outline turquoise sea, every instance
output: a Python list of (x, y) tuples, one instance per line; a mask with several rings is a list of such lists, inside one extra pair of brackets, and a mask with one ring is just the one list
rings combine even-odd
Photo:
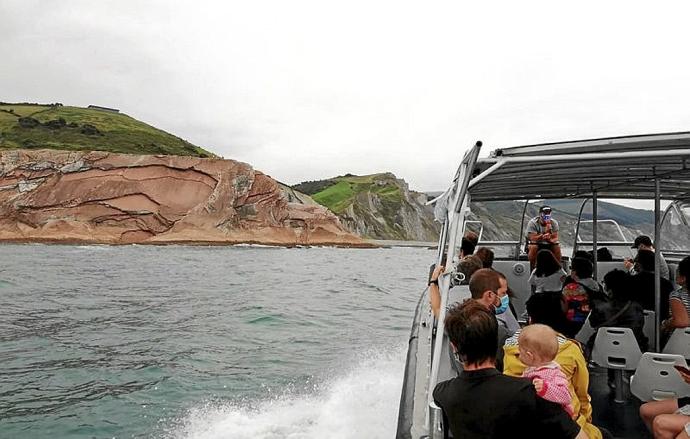
[(0, 247), (0, 411), (0, 438), (15, 438), (391, 438), (395, 431), (405, 353), (413, 312), (435, 251), (416, 248), (371, 249), (148, 246), (76, 246), (4, 245)]

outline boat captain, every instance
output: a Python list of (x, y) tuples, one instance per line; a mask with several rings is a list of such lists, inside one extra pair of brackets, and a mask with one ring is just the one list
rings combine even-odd
[(545, 205), (540, 208), (539, 215), (533, 218), (528, 222), (526, 231), (528, 248), (528, 257), (530, 264), (530, 269), (534, 269), (536, 261), (537, 254), (540, 249), (547, 249), (551, 251), (559, 262), (561, 259), (561, 251), (558, 239), (559, 226), (557, 221), (552, 218), (552, 210), (550, 206)]

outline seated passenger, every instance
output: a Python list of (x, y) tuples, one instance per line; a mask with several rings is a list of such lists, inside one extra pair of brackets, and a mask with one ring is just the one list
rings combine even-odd
[(443, 410), (444, 424), (456, 438), (501, 439), (518, 436), (534, 438), (587, 438), (587, 434), (567, 414), (559, 405), (537, 397), (534, 387), (530, 382), (523, 379), (503, 375), (494, 367), (498, 326), (493, 315), (476, 301), (467, 301), (462, 306), (450, 309), (446, 320), (446, 330), (452, 345), (457, 351), (464, 365), (464, 369), (458, 377), (437, 384), (433, 391), (434, 402)]
[(680, 287), (671, 293), (669, 301), (670, 317), (662, 323), (662, 329), (668, 336), (677, 328), (684, 328), (690, 326), (690, 295), (688, 291), (688, 282), (690, 279), (690, 255), (679, 262), (676, 274), (676, 282)]
[(469, 281), (472, 276), (477, 270), (482, 269), (482, 261), (475, 255), (472, 255), (461, 258), (458, 264), (458, 271), (464, 275), (464, 280), (461, 284), (468, 285)]
[(536, 266), (532, 272), (528, 280), (529, 284), (535, 287), (535, 293), (550, 292), (561, 292), (565, 278), (567, 274), (562, 268), (559, 262), (550, 250), (542, 249), (537, 253)]
[[(633, 298), (641, 304), (644, 309), (649, 310), (655, 310), (655, 298), (654, 261), (655, 257), (653, 252), (648, 250), (639, 250), (636, 258), (635, 271), (631, 281)], [(669, 297), (674, 288), (672, 283), (662, 277), (660, 285), (661, 287), (660, 315), (661, 319), (666, 319), (669, 315)]]
[(517, 319), (517, 315), (510, 299), (512, 295), (507, 282), (507, 278), (500, 272), (496, 271), (499, 277), (500, 287), (497, 292), (501, 300), (501, 305), (496, 310), (496, 316), (500, 326), (501, 324), (506, 330), (509, 336), (513, 334), (520, 329), (520, 326)]
[(478, 243), (478, 236), (475, 232), (467, 231), (461, 240), (461, 246), (460, 250), (459, 257), (462, 258), (473, 255), (476, 247)]
[[(642, 352), (647, 352), (649, 339), (644, 335), (644, 313), (640, 304), (633, 300), (630, 294), (630, 276), (622, 270), (617, 269), (605, 274), (604, 281), (609, 300), (596, 300), (589, 318), (591, 326), (596, 330), (600, 327), (620, 327), (632, 329)], [(596, 335), (596, 331), (587, 343), (590, 352), (592, 348)]]
[(552, 211), (551, 207), (542, 205), (539, 216), (531, 219), (528, 223), (526, 231), (528, 244), (528, 258), (530, 262), (530, 269), (535, 268), (537, 253), (539, 249), (547, 249), (551, 250), (558, 261), (561, 261), (561, 250), (558, 241), (558, 236), (559, 226), (557, 221), (551, 217)]
[(592, 278), (593, 272), (593, 265), (589, 260), (582, 258), (574, 258), (571, 262), (571, 274), (565, 279), (562, 293), (565, 306), (567, 320), (570, 322), (570, 327), (564, 334), (572, 339), (579, 332), (591, 310), (591, 303), (595, 300), (605, 300), (602, 288), (598, 282)]
[[(635, 238), (633, 246), (630, 248), (637, 249), (638, 251), (650, 251), (654, 254), (655, 250), (652, 240), (647, 235), (641, 235)], [(670, 274), (668, 265), (663, 255), (659, 251), (660, 259), (660, 276), (665, 279), (671, 281)], [(628, 258), (624, 262), (625, 267), (631, 274), (635, 274), (634, 260)]]
[[(646, 402), (640, 406), (640, 415), (649, 430), (653, 432), (654, 438), (683, 439), (690, 439), (690, 396), (677, 399), (671, 399)], [(680, 371), (678, 372), (686, 383), (690, 385), (690, 376)]]
[[(558, 351), (555, 360), (560, 366), (569, 384), (569, 391), (572, 396), (571, 404), (576, 416), (575, 420), (583, 429), (591, 439), (602, 439), (602, 432), (592, 424), (592, 408), (588, 392), (589, 380), (589, 374), (585, 358), (578, 342), (567, 338), (563, 336), (560, 328), (564, 327), (565, 318), (560, 301), (555, 301), (553, 295), (535, 294), (526, 303), (530, 324), (540, 323), (549, 326), (558, 333)], [(506, 341), (504, 347), (504, 374), (516, 377), (522, 376), (527, 366), (520, 359), (519, 347), (520, 331)]]
[(475, 255), (482, 261), (483, 267), (481, 268), (492, 268), (493, 263), (494, 259), (494, 252), (490, 249), (486, 247), (481, 247), (475, 251)]
[[(475, 301), (491, 312), (494, 316), (502, 310), (506, 301), (503, 297), (507, 297), (507, 286), (503, 290), (500, 275), (496, 271), (489, 269), (481, 269), (474, 273), (470, 281), (469, 288), (471, 295), (471, 300)], [(430, 297), (432, 312), (437, 318), (440, 308), (440, 293), (438, 287), (438, 278), (443, 271), (443, 266), (434, 271), (430, 285)], [(503, 349), (502, 348), (504, 342), (512, 334), (502, 325), (498, 325), (497, 336), (497, 350), (494, 356), (498, 369), (502, 370)]]

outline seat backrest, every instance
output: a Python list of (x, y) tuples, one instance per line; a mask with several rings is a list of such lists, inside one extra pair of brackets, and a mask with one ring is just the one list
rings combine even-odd
[(597, 332), (592, 353), (592, 361), (602, 367), (613, 369), (630, 370), (634, 370), (642, 354), (638, 343), (631, 328), (607, 327), (601, 327)]
[(655, 337), (656, 333), (655, 320), (656, 312), (649, 310), (644, 310), (644, 322), (643, 331), (644, 335), (648, 338), (649, 344), (649, 349), (652, 351), (656, 351), (655, 341), (656, 339)]
[(635, 374), (631, 380), (631, 392), (642, 401), (658, 400), (675, 398), (687, 396), (690, 391), (690, 385), (684, 382), (679, 373), (673, 366), (676, 365), (687, 367), (685, 359), (680, 355), (664, 354), (648, 352), (643, 354), (640, 360)]
[(587, 317), (580, 331), (576, 334), (575, 339), (584, 345), (586, 345), (591, 337), (596, 332), (591, 325), (590, 320), (591, 313)]
[(690, 359), (690, 328), (676, 328), (673, 332), (668, 342), (664, 348), (662, 353), (671, 354), (675, 354), (683, 356), (686, 359)]

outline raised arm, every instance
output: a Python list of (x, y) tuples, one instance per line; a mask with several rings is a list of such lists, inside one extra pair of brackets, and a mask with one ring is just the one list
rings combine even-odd
[(429, 284), (429, 291), (430, 303), (432, 311), (434, 317), (438, 318), (441, 302), (440, 289), (439, 291), (438, 279), (440, 275), (444, 270), (444, 266), (437, 266), (432, 273), (431, 278)]

